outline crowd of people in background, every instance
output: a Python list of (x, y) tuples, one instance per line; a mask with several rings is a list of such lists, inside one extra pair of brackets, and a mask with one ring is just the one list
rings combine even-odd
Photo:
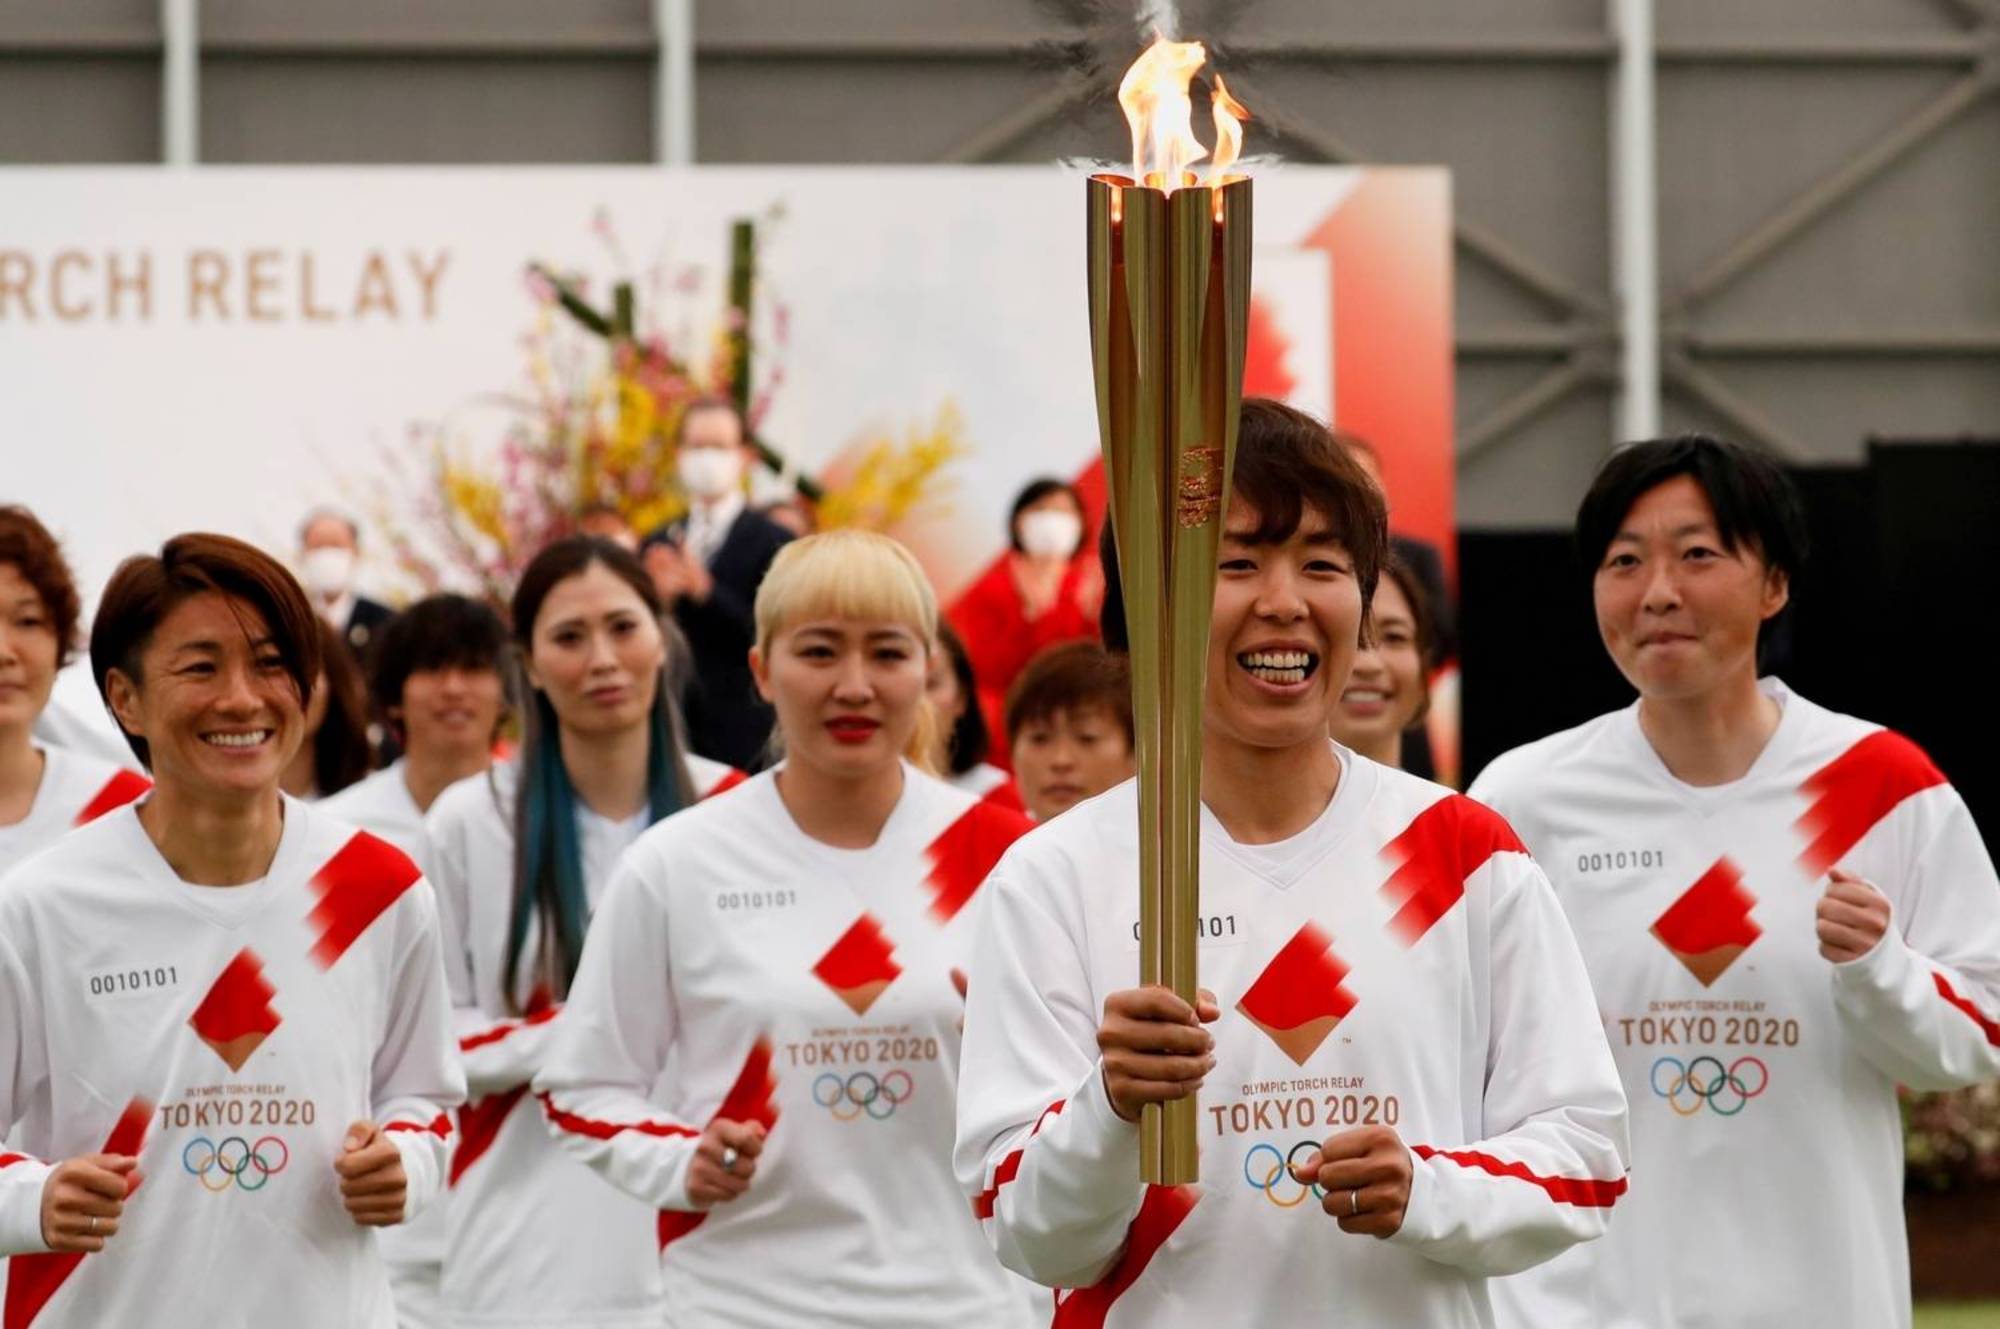
[[(1010, 506), (1005, 554), (947, 607), (910, 551), (880, 533), (813, 530), (809, 504), (751, 505), (754, 451), (733, 405), (705, 399), (678, 426), (685, 517), (649, 532), (597, 508), (531, 559), (505, 605), (439, 592), (394, 611), (360, 594), (361, 529), (330, 509), (308, 514), (290, 563), (228, 536), (185, 534), (119, 565), (89, 624), (57, 540), (27, 508), (0, 507), (0, 1235), (6, 1324), (518, 1329), (738, 1325), (1307, 1325), (1336, 1302), (1368, 1322), (1435, 1325), (1908, 1324), (1893, 1086), (1959, 1085), (2000, 1074), (2000, 881), (1961, 801), (1914, 743), (1793, 696), (1757, 663), (1805, 560), (1796, 496), (1771, 462), (1713, 438), (1643, 442), (1608, 461), (1579, 513), (1579, 540), (1605, 643), (1639, 701), (1490, 765), (1469, 799), (1442, 786), (1425, 724), (1458, 649), (1441, 551), (1392, 534), (1374, 449), (1274, 402), (1248, 400), (1218, 573), (1203, 751), (1203, 991), (1195, 1003), (1138, 983), (1135, 715), (1112, 533), (1069, 482), (1037, 479)], [(1137, 1118), (1201, 1089), (1203, 1189), (1139, 1186)], [(90, 675), (129, 753), (93, 750), (50, 691), (85, 639)], [(1737, 1197), (1690, 1235), (1680, 1205), (1694, 1192)], [(1693, 1242), (1706, 1263), (1690, 1278), (1665, 1253)]]

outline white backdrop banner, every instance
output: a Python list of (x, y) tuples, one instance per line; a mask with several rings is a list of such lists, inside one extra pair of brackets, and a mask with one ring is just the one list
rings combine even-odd
[[(289, 554), (301, 515), (319, 502), (359, 509), (373, 524), (388, 454), (436, 433), (491, 450), (504, 430), (505, 403), (533, 393), (530, 341), (552, 316), (524, 275), (530, 261), (579, 277), (600, 305), (614, 280), (633, 280), (647, 320), (682, 354), (699, 358), (724, 312), (731, 222), (758, 218), (757, 383), (770, 397), (760, 432), (806, 472), (819, 472), (869, 438), (901, 436), (955, 407), (966, 452), (937, 475), (909, 529), (947, 600), (1002, 549), (1005, 509), (1029, 477), (1086, 475), (1097, 448), (1085, 299), (1083, 182), (1075, 172), (1052, 168), (714, 168), (691, 169), (0, 169), (0, 499), (27, 503), (64, 539), (89, 596), (120, 558), (184, 528), (221, 529)], [(1334, 270), (1347, 260), (1322, 238), (1345, 198), (1369, 177), (1443, 174), (1284, 167), (1259, 178), (1255, 203), (1262, 373), (1295, 402), (1322, 415), (1338, 414)], [(363, 562), (376, 589), (393, 595), (414, 589), (366, 530)], [(399, 519), (421, 526), (429, 496), (411, 493)], [(1448, 202), (1431, 228), (1448, 249)]]

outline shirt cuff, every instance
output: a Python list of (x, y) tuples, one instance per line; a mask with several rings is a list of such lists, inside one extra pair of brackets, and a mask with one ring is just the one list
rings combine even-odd
[(53, 1165), (34, 1159), (20, 1158), (0, 1169), (0, 1256), (46, 1252), (50, 1249), (43, 1238), (41, 1218), (42, 1196)]

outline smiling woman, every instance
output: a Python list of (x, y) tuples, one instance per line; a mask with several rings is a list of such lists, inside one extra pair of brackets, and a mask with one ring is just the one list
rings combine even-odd
[[(229, 537), (190, 533), (122, 563), (108, 584), (90, 636), (93, 675), (155, 785), (148, 796), (76, 829), (14, 871), (0, 897), (0, 1134), (16, 1152), (0, 1157), (0, 1256), (9, 1256), (8, 1320), (79, 1324), (154, 1322), (184, 1326), (245, 1313), (313, 1329), (396, 1323), (378, 1246), (362, 1228), (399, 1225), (441, 1190), (463, 1080), (453, 1057), (435, 903), (413, 861), (396, 849), (283, 795), (278, 779), (302, 739), (305, 702), (320, 664), (317, 621), (298, 583), (268, 555)], [(201, 1132), (226, 1097), (262, 1081), (249, 1114), (260, 1183)], [(224, 1290), (188, 1273), (218, 1241), (265, 1272), (255, 1286)], [(201, 1185), (155, 1185), (135, 1199), (141, 1174), (178, 1164)], [(207, 1192), (266, 1185), (256, 1204), (215, 1206)], [(104, 1001), (138, 988), (149, 1001)], [(110, 1246), (113, 1261), (80, 1259)]]

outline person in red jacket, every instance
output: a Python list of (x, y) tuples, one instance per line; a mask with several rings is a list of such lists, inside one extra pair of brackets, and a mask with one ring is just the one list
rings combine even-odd
[(967, 591), (950, 613), (950, 622), (964, 641), (978, 683), (979, 701), (989, 732), (1002, 733), (1007, 690), (1031, 659), (1049, 646), (1069, 640), (1098, 638), (1097, 617), (1105, 585), (1095, 549), (1090, 546), (1083, 503), (1076, 487), (1054, 478), (1032, 480), (1016, 498), (1009, 515), (1009, 552)]

